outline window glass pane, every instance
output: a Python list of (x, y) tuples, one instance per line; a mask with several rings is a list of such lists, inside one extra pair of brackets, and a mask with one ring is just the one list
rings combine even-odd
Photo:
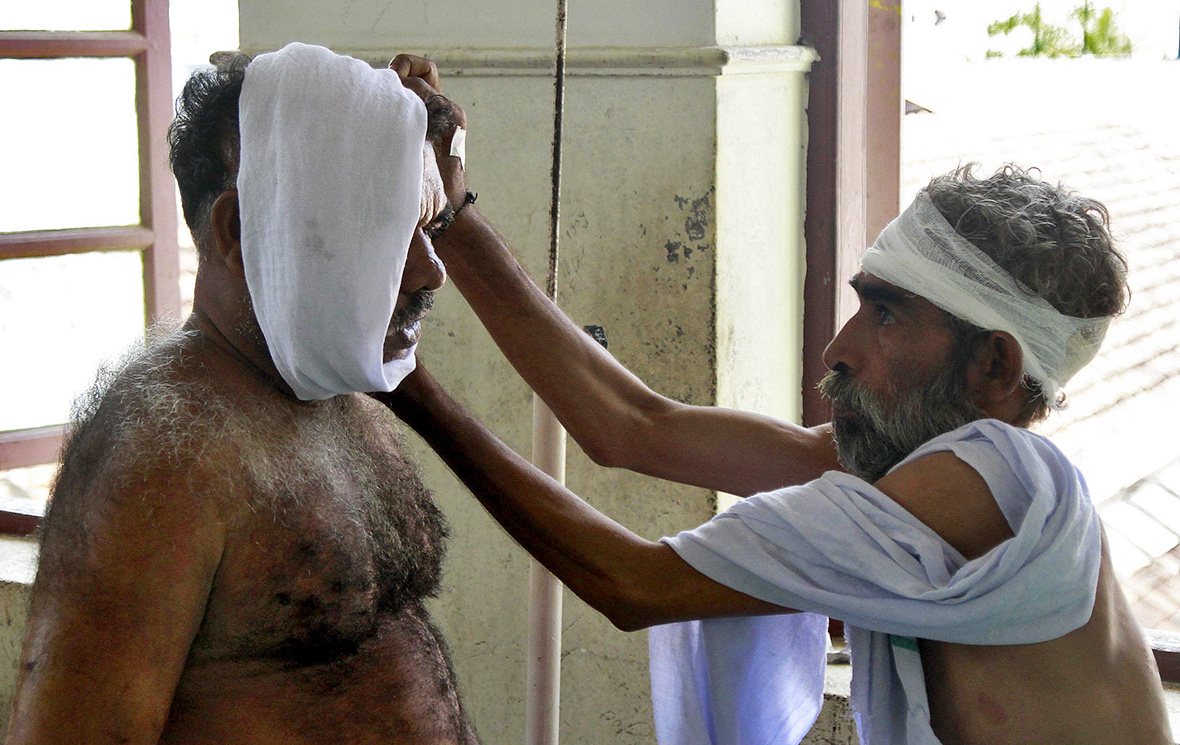
[(118, 358), (143, 332), (144, 317), (141, 255), (137, 252), (106, 252), (55, 257), (0, 260), (0, 360), (0, 430), (23, 429), (67, 422), (72, 400), (91, 385), (101, 362)]
[(135, 107), (135, 69), (131, 59), (0, 60), (0, 96), (4, 109), (0, 125), (0, 232), (139, 224), (138, 146)]
[(131, 28), (131, 3), (125, 0), (5, 0), (0, 5), (0, 28), (8, 30), (86, 31), (95, 30), (126, 30)]
[(47, 502), (50, 488), (57, 469), (57, 464), (46, 464), (37, 466), (0, 471), (0, 510), (29, 514), (44, 514), (44, 509)]

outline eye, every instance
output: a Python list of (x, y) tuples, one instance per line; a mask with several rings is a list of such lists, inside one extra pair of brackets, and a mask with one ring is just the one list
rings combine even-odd
[(891, 310), (883, 305), (877, 304), (873, 306), (877, 319), (878, 325), (890, 325), (896, 322), (896, 318)]

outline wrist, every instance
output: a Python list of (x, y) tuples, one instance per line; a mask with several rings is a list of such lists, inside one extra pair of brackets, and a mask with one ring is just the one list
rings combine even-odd
[(478, 194), (474, 193), (466, 189), (463, 197), (456, 206), (453, 206), (453, 217), (457, 219), (467, 206), (473, 204), (477, 201)]
[(452, 212), (452, 216), (445, 229), (434, 236), (432, 242), (436, 248), (445, 247), (451, 244), (460, 245), (470, 240), (470, 231), (482, 218), (477, 209), (472, 206), (477, 196), (469, 192), (470, 199), (464, 198)]

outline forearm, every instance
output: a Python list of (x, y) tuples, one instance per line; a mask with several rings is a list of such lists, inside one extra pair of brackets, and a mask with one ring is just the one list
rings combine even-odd
[(392, 394), (379, 394), (375, 396), (422, 436), (495, 519), (520, 544), (584, 600), (621, 628), (634, 628), (638, 610), (627, 606), (626, 584), (637, 579), (631, 569), (643, 566), (643, 555), (651, 550), (652, 545), (598, 512), (515, 453), (455, 403), (427, 373), (419, 369)]
[(436, 249), (448, 268), (448, 273), (513, 366), (546, 403), (587, 454), (601, 465), (626, 468), (661, 478), (743, 495), (807, 481), (838, 465), (827, 430), (809, 430), (766, 416), (717, 408), (684, 405), (653, 392), (573, 323), (529, 278), (498, 234), (475, 210), (468, 207), (436, 243)]
[[(616, 441), (626, 437), (628, 429), (642, 425), (637, 420), (661, 405), (663, 400), (571, 321), (528, 276), (494, 228), (472, 208), (467, 208), (434, 244), (452, 279), (506, 357), (530, 387), (542, 397), (571, 434), (593, 459), (607, 465), (617, 465)], [(605, 436), (613, 431), (615, 438)]]
[(452, 156), (453, 135), (467, 123), (462, 109), (443, 96), (436, 66), (427, 59), (399, 54), (391, 63), (405, 84), (425, 101), (430, 125), (428, 132), (450, 204), (458, 213), (452, 225), (432, 241), (453, 280), (516, 370), (547, 404), (586, 453), (600, 465), (625, 468), (661, 478), (742, 495), (806, 481), (837, 465), (830, 435), (826, 430), (809, 430), (764, 416), (712, 407), (688, 406), (655, 393), (580, 330), (530, 280), (494, 229), (467, 203), (466, 176), (461, 159)]
[(719, 585), (685, 564), (667, 545), (646, 540), (601, 513), (517, 455), (454, 402), (424, 370), (418, 370), (393, 394), (376, 394), (378, 398), (423, 437), (496, 520), (523, 547), (587, 603), (623, 630), (633, 630), (660, 623), (695, 618), (781, 612), (785, 610)]

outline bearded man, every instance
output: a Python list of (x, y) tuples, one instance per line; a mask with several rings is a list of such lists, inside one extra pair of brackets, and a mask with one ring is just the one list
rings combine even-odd
[[(911, 743), (1072, 743), (1158, 745), (1170, 742), (1158, 671), (1112, 572), (1098, 519), (1078, 470), (1052, 443), (1026, 428), (1063, 404), (1063, 385), (1096, 354), (1108, 321), (1126, 304), (1125, 263), (1112, 245), (1105, 208), (1010, 166), (982, 179), (968, 167), (934, 180), (868, 250), (853, 283), (861, 306), (826, 349), (824, 392), (833, 400), (833, 425), (809, 429), (750, 413), (678, 404), (651, 391), (576, 327), (530, 282), (497, 235), (473, 208), (465, 210), (435, 243), (451, 276), (514, 366), (597, 463), (750, 497), (703, 526), (657, 542), (646, 541), (606, 517), (524, 462), (467, 415), (421, 369), (383, 400), (425, 437), (509, 533), (581, 597), (624, 631), (677, 622), (652, 630), (653, 691), (659, 737), (666, 744), (798, 742), (812, 724), (822, 699), (825, 618), (843, 619), (849, 629), (854, 677), (852, 697), (863, 745)], [(437, 89), (437, 73), (425, 60), (402, 59), (401, 66)], [(446, 169), (448, 194), (462, 193), (461, 171)]]
[(427, 135), (428, 110), (392, 73), (311, 45), (295, 44), (256, 58), (215, 54), (216, 69), (199, 69), (186, 85), (170, 135), (173, 167), (199, 254), (194, 311), (183, 327), (113, 371), (82, 409), (68, 441), (46, 520), (8, 743), (12, 745), (125, 743), (356, 744), (472, 745), (477, 738), (465, 718), (443, 643), (423, 604), (439, 585), (446, 525), (398, 439), (395, 418), (360, 391), (389, 390), (412, 368), (419, 321), (446, 277), (429, 238), (450, 216)]

